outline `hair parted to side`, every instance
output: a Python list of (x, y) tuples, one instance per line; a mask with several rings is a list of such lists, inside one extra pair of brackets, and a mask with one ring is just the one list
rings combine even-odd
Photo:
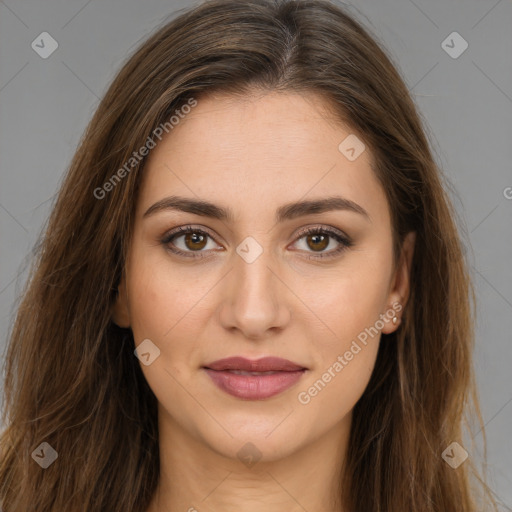
[[(341, 8), (325, 0), (213, 0), (192, 8), (157, 30), (124, 65), (102, 100), (83, 137), (63, 183), (38, 249), (9, 338), (6, 366), (4, 410), (5, 429), (0, 439), (0, 504), (5, 512), (48, 511), (145, 511), (158, 482), (159, 463), (156, 401), (133, 354), (134, 342), (130, 329), (121, 329), (111, 322), (111, 311), (131, 237), (137, 194), (146, 159), (142, 159), (102, 200), (94, 195), (170, 115), (193, 97), (197, 101), (213, 91), (244, 96), (251, 91), (316, 92), (332, 104), (333, 114), (349, 125), (371, 150), (377, 174), (388, 198), (394, 230), (396, 256), (406, 232), (417, 231), (411, 278), (411, 293), (400, 329), (382, 340), (371, 381), (355, 408), (344, 476), (339, 489), (348, 510), (360, 512), (473, 512), (494, 505), (490, 492), (469, 459), (455, 470), (445, 463), (440, 454), (452, 441), (462, 441), (465, 414), (472, 413), (482, 425), (472, 367), (474, 295), (456, 228), (455, 217), (413, 101), (392, 61), (368, 32)], [(58, 462), (42, 471), (30, 454), (44, 440), (58, 451)], [(482, 485), (484, 506), (475, 496), (471, 475)]]

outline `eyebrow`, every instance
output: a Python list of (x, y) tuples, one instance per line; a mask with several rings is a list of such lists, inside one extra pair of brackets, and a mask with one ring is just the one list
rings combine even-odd
[[(351, 211), (359, 214), (371, 221), (370, 216), (366, 210), (358, 204), (346, 198), (339, 196), (333, 196), (326, 198), (314, 200), (292, 202), (279, 207), (276, 212), (275, 221), (280, 222), (297, 218), (302, 216), (322, 213), (327, 211), (340, 210)], [(162, 211), (173, 210), (185, 212), (197, 215), (230, 222), (234, 222), (234, 215), (231, 209), (219, 206), (204, 200), (199, 200), (178, 196), (170, 196), (162, 199), (150, 206), (143, 216), (143, 219)]]

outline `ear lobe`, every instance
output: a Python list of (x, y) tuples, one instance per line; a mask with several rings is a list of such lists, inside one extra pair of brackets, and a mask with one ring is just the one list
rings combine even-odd
[(120, 327), (126, 328), (130, 327), (130, 317), (128, 305), (128, 301), (125, 284), (124, 277), (123, 276), (119, 285), (118, 290), (118, 294), (116, 300), (113, 305), (111, 310), (112, 318), (111, 316), (113, 322)]

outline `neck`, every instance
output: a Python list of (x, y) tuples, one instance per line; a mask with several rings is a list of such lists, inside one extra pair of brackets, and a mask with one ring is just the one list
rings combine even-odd
[(347, 446), (351, 417), (347, 417), (321, 438), (286, 457), (273, 460), (260, 460), (252, 465), (221, 455), (182, 429), (163, 411), (159, 410), (160, 464), (160, 478), (156, 493), (147, 512), (166, 512), (170, 511), (201, 512), (219, 511), (228, 512), (281, 512), (285, 509), (289, 512), (319, 511), (342, 512), (340, 488), (343, 461)]

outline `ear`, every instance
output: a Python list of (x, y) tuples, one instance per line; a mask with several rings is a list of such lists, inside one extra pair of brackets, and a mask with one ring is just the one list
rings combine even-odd
[(112, 321), (120, 327), (126, 328), (130, 327), (130, 316), (128, 304), (128, 300), (125, 281), (125, 277), (123, 273), (120, 283), (118, 287), (118, 294), (115, 302), (112, 307), (111, 311), (112, 315)]
[(399, 327), (401, 320), (401, 313), (405, 307), (410, 293), (410, 277), (413, 257), (415, 246), (416, 232), (409, 232), (405, 237), (402, 246), (398, 264), (393, 277), (391, 287), (388, 298), (389, 309), (393, 311), (397, 319), (395, 324), (390, 317), (382, 330), (382, 333), (389, 334), (393, 332)]

